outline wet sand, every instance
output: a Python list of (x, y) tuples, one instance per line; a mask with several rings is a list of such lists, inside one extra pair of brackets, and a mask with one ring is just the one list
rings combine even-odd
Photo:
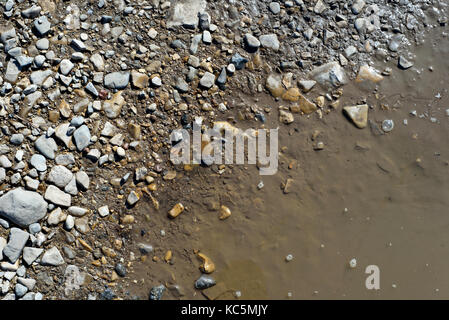
[[(399, 70), (395, 61), (375, 63), (380, 71), (389, 66), (393, 69), (392, 75), (384, 79), (378, 86), (352, 83), (345, 87), (339, 108), (319, 119), (315, 113), (311, 117), (295, 115), (295, 122), (287, 126), (278, 124), (277, 106), (289, 104), (275, 101), (269, 95), (229, 97), (231, 106), (242, 102), (274, 108), (267, 118), (266, 128), (280, 127), (280, 145), (279, 170), (275, 176), (260, 176), (255, 166), (228, 166), (223, 174), (219, 174), (216, 167), (196, 167), (190, 172), (184, 172), (180, 167), (175, 180), (167, 182), (159, 192), (160, 209), (156, 212), (149, 201), (139, 207), (138, 222), (140, 226), (131, 236), (134, 243), (149, 242), (156, 248), (154, 254), (162, 260), (167, 249), (174, 251), (172, 264), (150, 259), (133, 264), (136, 283), (129, 283), (129, 293), (146, 297), (151, 287), (162, 282), (182, 286), (182, 297), (173, 290), (168, 290), (165, 299), (206, 299), (201, 293), (193, 288), (193, 283), (201, 274), (194, 250), (200, 250), (212, 258), (218, 269), (211, 275), (228, 290), (221, 298), (234, 298), (233, 291), (241, 291), (241, 299), (449, 299), (449, 231), (449, 118), (444, 110), (449, 109), (447, 77), (449, 70), (447, 37), (435, 33), (425, 44), (411, 50), (416, 56), (414, 68), (405, 71)], [(359, 130), (342, 115), (342, 106), (360, 104), (365, 98), (370, 106), (369, 119), (380, 127), (383, 120), (394, 119), (395, 127), (391, 133), (380, 135), (369, 127)], [(376, 264), (380, 269), (380, 290), (366, 290), (365, 285), (365, 267)], [(180, 200), (187, 208), (186, 212), (174, 220), (167, 219), (166, 212)], [(232, 216), (224, 221), (219, 220), (218, 207), (223, 204), (232, 209)], [(260, 123), (253, 121), (237, 121), (236, 127), (260, 127)], [(294, 180), (286, 195), (280, 186), (288, 179)], [(317, 140), (324, 142), (324, 150), (316, 151), (312, 148)], [(351, 269), (347, 263), (353, 258), (357, 258), (357, 268)], [(235, 107), (231, 114), (223, 114), (222, 121), (237, 114)], [(310, 138), (317, 129), (320, 134), (315, 142)], [(289, 253), (294, 257), (290, 263), (284, 260)], [(317, 96), (321, 92), (317, 87), (310, 95)], [(264, 189), (256, 188), (260, 181), (264, 181)], [(411, 110), (417, 110), (417, 117), (410, 115)], [(438, 121), (434, 124), (429, 117), (435, 117)], [(141, 229), (148, 231), (142, 236)]]

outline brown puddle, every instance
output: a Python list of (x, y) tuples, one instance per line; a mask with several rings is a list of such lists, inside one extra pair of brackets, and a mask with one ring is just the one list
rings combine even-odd
[[(136, 283), (130, 283), (130, 293), (146, 297), (151, 287), (161, 283), (182, 286), (182, 299), (205, 299), (192, 285), (200, 275), (200, 261), (193, 252), (197, 249), (211, 257), (217, 269), (212, 276), (223, 285), (221, 298), (232, 298), (235, 291), (241, 291), (241, 299), (392, 299), (419, 298), (430, 299), (449, 298), (449, 144), (449, 118), (444, 110), (449, 109), (447, 77), (449, 73), (449, 42), (439, 34), (414, 50), (416, 57), (414, 67), (406, 71), (398, 70), (395, 61), (375, 64), (379, 71), (391, 66), (393, 73), (378, 84), (378, 100), (373, 85), (351, 83), (345, 87), (339, 108), (319, 119), (316, 114), (309, 117), (295, 115), (295, 122), (287, 126), (278, 124), (277, 106), (284, 104), (262, 94), (257, 99), (244, 97), (235, 101), (274, 107), (265, 128), (275, 128), (279, 125), (280, 148), (286, 147), (286, 151), (280, 153), (278, 174), (271, 176), (259, 176), (256, 166), (229, 166), (221, 176), (214, 168), (195, 168), (190, 172), (179, 172), (175, 180), (167, 183), (158, 198), (161, 205), (159, 212), (155, 212), (150, 202), (141, 206), (139, 224), (147, 232), (143, 237), (137, 227), (133, 241), (151, 243), (160, 261), (154, 262), (151, 255), (142, 263), (134, 263)], [(342, 106), (360, 104), (365, 97), (370, 107), (369, 118), (380, 127), (383, 120), (394, 119), (395, 127), (391, 133), (381, 135), (369, 127), (362, 130), (356, 128), (341, 113)], [(365, 286), (365, 267), (376, 264), (380, 269), (380, 290), (367, 290)], [(187, 208), (175, 221), (168, 219), (166, 213), (180, 200)], [(311, 136), (316, 130), (321, 131), (316, 140), (324, 142), (324, 150), (314, 151)], [(233, 214), (227, 220), (219, 221), (219, 207), (226, 204)], [(167, 250), (173, 250), (173, 260), (171, 265), (162, 261)], [(280, 186), (288, 179), (294, 179), (287, 195)], [(181, 298), (176, 290), (167, 290), (165, 299)], [(236, 127), (254, 127), (254, 122), (237, 122)], [(357, 268), (351, 269), (347, 263), (353, 258), (357, 258)], [(285, 262), (287, 254), (293, 254), (293, 261)], [(260, 191), (257, 186), (261, 180), (265, 185)], [(438, 121), (434, 124), (429, 117), (435, 117)], [(409, 115), (415, 109), (418, 116)], [(150, 215), (148, 220), (142, 218), (145, 214)]]

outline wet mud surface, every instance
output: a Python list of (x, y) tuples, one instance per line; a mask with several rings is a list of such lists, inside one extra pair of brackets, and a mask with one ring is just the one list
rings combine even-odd
[[(228, 97), (230, 105), (243, 102), (249, 106), (271, 107), (273, 111), (268, 114), (265, 128), (275, 128), (279, 125), (279, 170), (274, 176), (260, 176), (256, 166), (227, 166), (221, 171), (217, 166), (197, 167), (188, 172), (179, 167), (175, 180), (165, 181), (159, 192), (160, 209), (156, 211), (149, 198), (139, 205), (136, 225), (131, 236), (133, 243), (149, 242), (156, 248), (154, 252), (134, 265), (133, 281), (128, 282), (130, 295), (145, 296), (153, 286), (164, 282), (168, 288), (165, 299), (207, 299), (192, 284), (201, 274), (195, 249), (205, 253), (215, 262), (216, 270), (212, 275), (220, 285), (215, 287), (214, 298), (236, 299), (236, 290), (241, 293), (240, 299), (444, 299), (449, 298), (449, 262), (447, 251), (449, 244), (449, 187), (449, 121), (446, 111), (449, 107), (447, 79), (449, 69), (447, 36), (435, 32), (423, 44), (415, 48), (415, 66), (405, 72), (396, 68), (396, 61), (375, 63), (379, 71), (389, 67), (395, 71), (378, 84), (352, 82), (345, 87), (340, 106), (321, 119), (315, 114), (308, 116), (295, 115), (295, 121), (289, 125), (279, 124), (277, 107), (286, 104), (267, 95)], [(359, 130), (342, 115), (342, 106), (358, 104), (368, 102), (370, 126)], [(365, 286), (365, 267), (376, 264), (380, 270), (380, 290), (367, 290)], [(186, 205), (186, 211), (174, 220), (167, 219), (166, 213), (177, 201)], [(241, 128), (261, 128), (260, 122), (237, 120), (234, 125)], [(223, 221), (218, 219), (220, 205), (229, 206), (232, 216)], [(383, 133), (381, 127), (384, 119), (393, 119), (395, 126), (392, 132)], [(220, 120), (238, 119), (238, 111), (234, 108)], [(173, 258), (169, 264), (164, 261), (165, 252), (172, 250)], [(317, 140), (324, 143), (324, 150), (313, 150)], [(348, 263), (355, 257), (358, 266), (352, 270)], [(291, 179), (287, 194), (283, 189), (287, 179)], [(293, 255), (293, 261), (286, 262), (287, 254)], [(257, 187), (261, 180), (265, 186), (261, 189)]]

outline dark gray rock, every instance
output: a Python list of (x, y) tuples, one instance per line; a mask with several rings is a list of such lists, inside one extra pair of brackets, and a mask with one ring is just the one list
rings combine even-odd
[(216, 281), (210, 276), (206, 275), (202, 275), (200, 278), (195, 281), (195, 288), (201, 290), (209, 288), (215, 285), (216, 283)]
[(150, 291), (149, 299), (152, 300), (161, 300), (166, 289), (167, 288), (163, 285), (161, 285), (153, 287)]

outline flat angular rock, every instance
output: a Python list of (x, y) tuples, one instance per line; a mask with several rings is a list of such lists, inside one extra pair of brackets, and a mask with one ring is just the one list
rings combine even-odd
[(0, 155), (0, 167), (2, 167), (6, 169), (10, 168), (12, 167), (12, 163), (11, 162), (6, 155), (2, 155), (1, 157)]
[(78, 151), (82, 151), (90, 144), (91, 136), (89, 128), (85, 125), (82, 125), (82, 126), (75, 130), (74, 134), (73, 135), (75, 142)]
[(405, 57), (401, 56), (400, 55), (398, 62), (399, 69), (400, 68), (404, 70), (411, 68), (414, 64), (414, 63), (406, 59)]
[(246, 48), (249, 52), (253, 52), (257, 51), (261, 44), (259, 40), (256, 37), (249, 33), (246, 33), (244, 37), (245, 44)]
[(48, 215), (47, 220), (48, 225), (53, 226), (55, 226), (59, 224), (60, 223), (65, 221), (67, 217), (67, 214), (64, 213), (61, 208), (59, 208), (59, 207), (55, 209)]
[[(3, 237), (0, 237), (0, 260), (3, 260), (3, 250), (7, 244), (6, 238), (5, 240)], [(109, 212), (108, 213), (109, 215)]]
[(76, 196), (78, 194), (78, 190), (75, 177), (73, 177), (71, 181), (69, 183), (64, 189), (65, 192), (73, 196)]
[(72, 179), (73, 175), (71, 171), (65, 167), (61, 165), (55, 165), (51, 170), (48, 176), (47, 181), (54, 184), (55, 185), (60, 188), (64, 188)]
[(205, 73), (201, 79), (200, 81), (200, 85), (205, 88), (207, 89), (211, 88), (214, 84), (215, 80), (215, 75), (209, 72), (205, 72)]
[(22, 227), (26, 227), (31, 224), (37, 222), (44, 217), (47, 211), (47, 203), (40, 194), (31, 191), (27, 191), (21, 188), (17, 188), (0, 197), (0, 216)]
[(12, 27), (0, 33), (0, 41), (4, 44), (5, 44), (7, 40), (8, 40), (16, 38), (16, 33), (15, 28)]
[(41, 16), (34, 21), (34, 28), (38, 36), (43, 37), (47, 35), (51, 28), (51, 24), (48, 20), (46, 16)]
[(368, 116), (368, 105), (364, 104), (366, 105), (351, 106), (343, 107), (343, 111), (346, 115), (358, 128), (362, 129), (366, 127), (367, 126)]
[(33, 18), (38, 17), (41, 11), (41, 7), (39, 6), (34, 5), (31, 7), (26, 9), (21, 12), (21, 15), (26, 18)]
[(53, 75), (53, 72), (50, 70), (39, 70), (31, 73), (30, 78), (30, 79), (32, 83), (37, 85), (40, 86), (44, 83), (47, 78)]
[(268, 48), (274, 50), (274, 51), (278, 51), (280, 46), (280, 44), (276, 34), (269, 34), (265, 35), (261, 35), (259, 38), (260, 43), (262, 47)]
[(96, 53), (92, 55), (89, 60), (93, 64), (96, 71), (100, 71), (100, 72), (104, 71), (104, 61), (101, 55), (97, 53)]
[(125, 89), (128, 85), (130, 78), (130, 73), (128, 72), (112, 72), (114, 73), (107, 74), (104, 78), (104, 84), (107, 88), (120, 90)]
[(182, 0), (180, 1), (176, 1), (176, 3), (171, 10), (167, 25), (168, 28), (179, 26), (182, 26), (193, 29), (197, 27), (199, 22), (199, 13), (205, 13), (207, 3), (206, 0)]
[(65, 154), (61, 154), (57, 156), (56, 157), (55, 161), (57, 165), (61, 165), (66, 166), (75, 164), (75, 159), (72, 153), (67, 153)]
[(58, 247), (52, 247), (52, 248), (48, 250), (44, 253), (42, 257), (41, 262), (42, 265), (55, 266), (59, 266), (63, 264), (65, 262), (61, 254), (57, 248)]
[(133, 86), (137, 88), (142, 89), (147, 88), (149, 83), (149, 77), (145, 74), (133, 70), (131, 73), (132, 83)]
[(28, 233), (20, 229), (16, 228), (12, 228), (10, 232), (8, 244), (6, 246), (3, 250), (3, 255), (7, 257), (12, 262), (10, 263), (15, 263), (19, 258), (26, 243), (28, 241), (29, 235)]
[(17, 82), (20, 72), (20, 66), (18, 62), (13, 59), (8, 62), (4, 79), (9, 82), (13, 84)]
[(117, 118), (120, 114), (122, 108), (125, 103), (125, 100), (121, 94), (122, 92), (120, 91), (116, 93), (115, 93), (111, 99), (110, 100), (106, 100), (103, 105), (103, 109), (107, 117), (111, 119)]
[(40, 136), (35, 142), (35, 148), (43, 155), (48, 159), (54, 160), (55, 156), (55, 151), (57, 151), (58, 150), (57, 145), (53, 138), (48, 138), (44, 135)]
[(71, 205), (71, 195), (66, 193), (55, 186), (51, 185), (49, 185), (46, 190), (44, 197), (46, 200), (56, 205), (64, 207), (70, 207)]
[(72, 145), (72, 136), (68, 134), (68, 132), (70, 125), (69, 123), (65, 123), (61, 124), (55, 128), (55, 136), (62, 142), (63, 142), (66, 147), (70, 149)]
[(366, 80), (376, 83), (382, 81), (383, 77), (377, 70), (372, 67), (367, 65), (364, 65), (360, 67), (358, 74), (356, 78), (356, 82), (362, 82)]
[(22, 257), (26, 264), (29, 265), (31, 265), (42, 253), (43, 251), (44, 250), (40, 248), (26, 247), (23, 249), (23, 253)]

